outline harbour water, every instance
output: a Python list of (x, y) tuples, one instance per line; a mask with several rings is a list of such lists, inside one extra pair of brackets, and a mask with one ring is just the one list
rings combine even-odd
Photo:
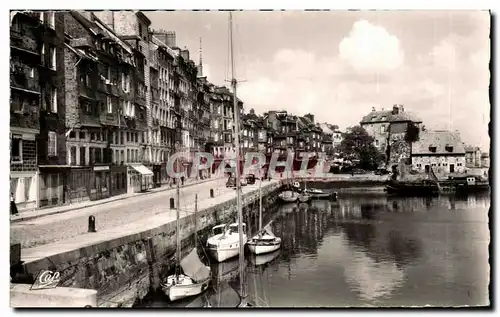
[[(489, 195), (463, 197), (407, 198), (395, 198), (376, 194), (340, 196), (337, 202), (315, 201), (310, 206), (293, 204), (281, 206), (271, 225), (276, 235), (282, 238), (282, 249), (275, 253), (257, 257), (248, 254), (246, 266), (246, 298), (256, 306), (273, 307), (321, 307), (442, 306), (489, 305), (488, 292), (489, 277), (488, 248), (490, 237), (488, 226)], [(145, 307), (197, 307), (209, 303), (213, 307), (228, 307), (237, 305), (239, 288), (238, 275), (238, 258), (212, 266), (214, 277), (213, 287), (202, 296), (185, 300), (171, 304), (163, 294), (153, 294), (140, 306)]]

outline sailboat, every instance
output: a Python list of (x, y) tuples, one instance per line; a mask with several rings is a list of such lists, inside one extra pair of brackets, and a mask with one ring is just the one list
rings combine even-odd
[[(210, 281), (211, 272), (210, 268), (202, 263), (198, 255), (196, 246), (197, 244), (197, 235), (195, 235), (195, 246), (187, 256), (180, 260), (181, 247), (180, 234), (180, 181), (178, 178), (177, 182), (177, 186), (176, 231), (177, 246), (176, 251), (176, 258), (177, 262), (174, 274), (167, 277), (160, 285), (164, 293), (169, 297), (170, 301), (174, 301), (188, 297), (200, 294), (207, 289)], [(195, 212), (194, 216), (195, 220), (195, 232), (197, 232), (196, 220), (197, 214), (197, 196), (196, 194), (195, 203)], [(183, 275), (179, 271), (180, 267), (182, 269)]]
[(213, 236), (207, 239), (207, 248), (212, 256), (219, 262), (229, 259), (239, 254), (241, 258), (244, 257), (244, 247), (247, 241), (246, 228), (246, 224), (243, 223), (241, 197), (241, 191), (240, 158), (240, 151), (239, 128), (240, 130), (239, 121), (240, 111), (238, 103), (237, 92), (237, 81), (235, 77), (233, 50), (232, 23), (232, 12), (229, 12), (230, 49), (231, 68), (232, 74), (231, 84), (233, 92), (234, 130), (233, 140), (234, 138), (236, 167), (235, 170), (235, 178), (238, 219), (236, 223), (222, 225), (218, 225), (212, 228), (212, 232)]
[(305, 182), (304, 185), (304, 190), (300, 193), (298, 197), (298, 201), (301, 203), (306, 203), (310, 201), (311, 197), (311, 196), (307, 191), (307, 186)]
[(258, 233), (247, 242), (248, 247), (250, 251), (254, 254), (263, 254), (272, 252), (278, 250), (281, 246), (281, 238), (275, 236), (271, 229), (270, 224), (269, 224), (264, 228), (262, 228), (262, 204), (261, 181), (259, 184), (259, 229)]

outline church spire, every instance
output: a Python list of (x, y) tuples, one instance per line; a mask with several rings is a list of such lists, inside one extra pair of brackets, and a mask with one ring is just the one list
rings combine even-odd
[(198, 73), (198, 77), (203, 77), (203, 72), (202, 55), (202, 39), (200, 36), (199, 41), (200, 44), (199, 49), (199, 58)]

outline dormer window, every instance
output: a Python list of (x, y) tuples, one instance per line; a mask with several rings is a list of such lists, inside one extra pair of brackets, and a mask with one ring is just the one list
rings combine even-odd
[(446, 151), (451, 153), (452, 151), (453, 153), (453, 146), (448, 144), (447, 144), (445, 148)]
[(382, 120), (381, 118), (382, 121), (386, 121), (387, 117), (386, 116), (382, 116)]
[(433, 153), (435, 153), (437, 149), (437, 147), (433, 145), (430, 145), (429, 147), (429, 151)]
[(371, 121), (375, 121), (376, 120), (376, 116), (372, 116), (371, 119)]

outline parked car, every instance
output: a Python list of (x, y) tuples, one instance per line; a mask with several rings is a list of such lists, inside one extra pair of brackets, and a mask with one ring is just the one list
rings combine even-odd
[(255, 184), (256, 180), (256, 178), (254, 174), (248, 174), (246, 178), (248, 184), (250, 185)]
[(375, 175), (387, 175), (391, 173), (388, 170), (384, 169), (379, 169), (375, 170)]
[[(231, 187), (234, 188), (236, 187), (236, 178), (234, 176), (230, 176), (232, 177), (229, 177), (227, 182), (226, 183), (226, 187), (229, 188)], [(240, 180), (240, 182), (241, 186), (245, 186), (247, 185), (247, 181), (246, 179), (242, 177)]]

